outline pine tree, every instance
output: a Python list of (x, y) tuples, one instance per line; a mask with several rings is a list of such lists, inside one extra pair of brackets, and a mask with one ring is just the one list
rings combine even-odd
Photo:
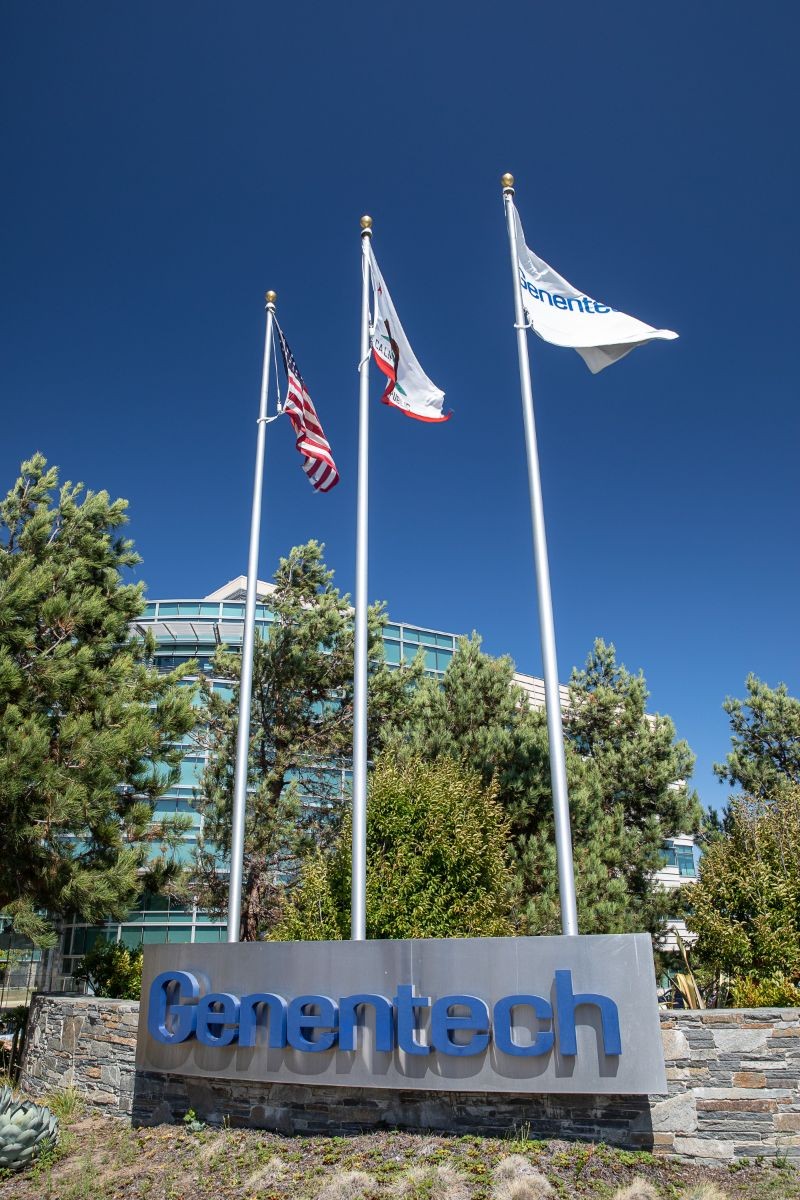
[(182, 875), (174, 851), (187, 824), (181, 817), (169, 823), (154, 821), (155, 802), (177, 776), (180, 754), (175, 744), (193, 727), (192, 688), (178, 685), (185, 671), (161, 675), (151, 665), (152, 644), (131, 635), (130, 625), (144, 610), (142, 584), (123, 584), (123, 572), (140, 562), (131, 541), (121, 535), (127, 503), (67, 482), (54, 498), (59, 473), (38, 453), (22, 465), (20, 478), (0, 505), (0, 825), (4, 844), (0, 863), (0, 911), (10, 916), (16, 930), (41, 945), (54, 944), (54, 921), (70, 912), (89, 922), (126, 915), (142, 889), (164, 891), (176, 886)]
[(800, 784), (800, 699), (791, 696), (782, 682), (774, 690), (751, 673), (746, 679), (747, 697), (743, 700), (728, 697), (722, 706), (730, 718), (732, 732), (731, 739), (733, 748), (723, 764), (715, 764), (714, 771), (722, 781), (741, 788), (745, 796), (755, 799), (773, 800), (784, 790)]
[(385, 731), (385, 740), (398, 754), (406, 751), (432, 761), (444, 755), (464, 761), (471, 770), (479, 772), (484, 783), (488, 785), (499, 770), (511, 760), (523, 728), (533, 736), (539, 723), (537, 714), (531, 714), (524, 691), (513, 684), (514, 666), (510, 657), (494, 658), (481, 652), (481, 639), (474, 631), (470, 639), (460, 638), (442, 680), (426, 675), (415, 689), (408, 720)]
[[(351, 764), (353, 727), (353, 621), (348, 596), (339, 593), (323, 560), (323, 547), (312, 540), (280, 560), (269, 604), (273, 619), (266, 637), (256, 639), (253, 674), (248, 795), (245, 832), (241, 940), (254, 940), (268, 933), (279, 919), (286, 882), (293, 882), (302, 854), (329, 841), (335, 831), (342, 776)], [(218, 868), (229, 861), (241, 654), (222, 650), (214, 657), (214, 675), (231, 681), (233, 696), (229, 701), (206, 686), (207, 743), (210, 761), (201, 781), (196, 804), (205, 821), (195, 863), (201, 903), (220, 914), (227, 908), (227, 880)], [(383, 661), (381, 631), (383, 616), (380, 605), (369, 611), (369, 679), (368, 742), (375, 749), (387, 724), (403, 723), (411, 690), (422, 674), (422, 662), (393, 672)]]
[(696, 759), (685, 740), (676, 740), (675, 725), (667, 715), (647, 714), (648, 691), (643, 673), (634, 676), (616, 661), (615, 647), (597, 639), (583, 670), (573, 672), (569, 687), (568, 734), (574, 749), (592, 765), (604, 814), (618, 830), (621, 855), (614, 873), (626, 883), (628, 929), (637, 927), (657, 933), (670, 913), (671, 897), (653, 886), (653, 873), (662, 863), (661, 853), (665, 837), (695, 833), (700, 829), (702, 810), (696, 793), (687, 786)]
[[(572, 676), (569, 712), (565, 721), (566, 755), (580, 929), (586, 933), (661, 931), (669, 913), (670, 900), (652, 883), (664, 837), (697, 829), (700, 811), (696, 797), (682, 782), (690, 773), (694, 759), (685, 743), (675, 741), (675, 729), (668, 717), (649, 717), (645, 709), (648, 692), (642, 675), (634, 677), (616, 664), (614, 649), (598, 640), (584, 670)], [(524, 692), (513, 683), (514, 666), (509, 658), (493, 659), (481, 652), (479, 638), (462, 639), (440, 685), (429, 679), (418, 690), (409, 727), (391, 732), (390, 743), (400, 753), (418, 753), (431, 760), (447, 754), (496, 784), (498, 800), (509, 817), (521, 919), (529, 933), (559, 933), (560, 915), (546, 721), (544, 712), (531, 710)]]

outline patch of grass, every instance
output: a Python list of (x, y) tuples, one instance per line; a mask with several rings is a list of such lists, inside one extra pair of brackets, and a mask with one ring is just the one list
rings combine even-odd
[(618, 1190), (615, 1194), (613, 1200), (659, 1200), (658, 1194), (651, 1183), (643, 1179), (635, 1179), (628, 1185)]
[(602, 1147), (610, 1162), (614, 1162), (622, 1166), (630, 1166), (635, 1167), (655, 1165), (659, 1160), (651, 1153), (647, 1151), (630, 1151), (614, 1147), (604, 1147)]
[(539, 1139), (528, 1137), (523, 1127), (517, 1136), (508, 1135), (505, 1141), (508, 1150), (513, 1153), (538, 1154), (546, 1148), (547, 1143)]
[(35, 1159), (26, 1175), (33, 1180), (49, 1180), (53, 1173), (53, 1169), (58, 1163), (71, 1155), (75, 1147), (75, 1136), (63, 1127), (59, 1133), (59, 1137), (54, 1145), (47, 1148)]
[(492, 1193), (494, 1200), (550, 1200), (555, 1194), (554, 1189), (547, 1179), (539, 1171), (530, 1174), (503, 1181), (497, 1184)]
[(124, 1129), (123, 1136), (119, 1137), (114, 1148), (117, 1164), (124, 1166), (131, 1166), (139, 1156), (140, 1150), (139, 1140), (131, 1130)]
[(429, 1170), (421, 1166), (413, 1166), (397, 1176), (392, 1182), (389, 1189), (390, 1196), (397, 1200), (431, 1200), (432, 1176)]
[(53, 1200), (102, 1200), (107, 1200), (108, 1193), (101, 1184), (99, 1174), (91, 1158), (86, 1154), (75, 1169), (62, 1183), (60, 1179), (54, 1188), (53, 1168), (46, 1177), (49, 1190), (43, 1194), (49, 1199), (52, 1195)]
[(606, 1148), (603, 1143), (587, 1143), (575, 1145), (573, 1157), (572, 1168), (576, 1177), (583, 1175), (593, 1164), (596, 1158), (604, 1159), (604, 1152)]
[(524, 1156), (517, 1153), (504, 1157), (495, 1165), (493, 1172), (494, 1183), (492, 1193), (494, 1200), (547, 1200), (554, 1195), (554, 1189), (546, 1177)]
[(715, 1184), (701, 1184), (686, 1194), (685, 1200), (727, 1200), (725, 1193), (720, 1190)]
[[(188, 1138), (181, 1124), (132, 1131), (123, 1121), (93, 1114), (71, 1124), (54, 1155), (42, 1160), (36, 1170), (0, 1180), (0, 1200), (199, 1200), (540, 1200), (540, 1192), (549, 1200), (614, 1200), (639, 1178), (649, 1184), (658, 1200), (800, 1200), (800, 1173), (771, 1158), (760, 1168), (747, 1164), (734, 1171), (669, 1161), (649, 1153), (620, 1150), (603, 1144), (447, 1134), (378, 1131), (347, 1136), (288, 1136), (266, 1131), (207, 1128)], [(514, 1195), (504, 1196), (504, 1178)]]
[(332, 1175), (320, 1190), (318, 1194), (318, 1200), (364, 1200), (375, 1191), (375, 1182), (373, 1177), (362, 1171), (340, 1171)]
[(43, 1102), (62, 1123), (69, 1123), (82, 1115), (85, 1108), (85, 1102), (75, 1086), (70, 1085), (64, 1088), (49, 1093), (44, 1097)]

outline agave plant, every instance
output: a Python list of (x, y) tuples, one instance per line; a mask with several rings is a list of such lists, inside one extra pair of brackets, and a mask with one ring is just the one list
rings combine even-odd
[(0, 1089), (0, 1169), (21, 1170), (29, 1166), (38, 1155), (55, 1145), (58, 1135), (58, 1119), (48, 1108), (29, 1101), (14, 1101), (11, 1089), (6, 1086)]

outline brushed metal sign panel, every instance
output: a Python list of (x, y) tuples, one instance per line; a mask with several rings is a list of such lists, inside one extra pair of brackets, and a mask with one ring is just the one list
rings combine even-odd
[[(140, 1070), (249, 1081), (431, 1090), (552, 1093), (659, 1094), (667, 1091), (650, 937), (630, 935), (394, 941), (146, 945), (136, 1064)], [(484, 1002), (492, 1025), (487, 1039), (461, 1029), (449, 1034), (445, 1046), (469, 1046), (468, 1053), (423, 1048), (431, 1043), (431, 1007), (416, 1008), (414, 1041), (424, 1052), (376, 1049), (377, 1010), (368, 1005), (360, 1009), (354, 1048), (310, 1052), (290, 1045), (269, 1047), (265, 1027), (250, 1036), (255, 1044), (207, 1045), (193, 1035), (168, 1045), (147, 1030), (155, 977), (173, 971), (188, 972), (199, 984), (198, 1004), (210, 992), (244, 996), (255, 993), (275, 993), (289, 1004), (298, 997), (328, 997), (335, 1003), (357, 993), (377, 994), (394, 1003), (397, 1035), (400, 1040), (399, 997), (405, 984), (432, 1003), (457, 994)], [(565, 979), (577, 998), (577, 1007), (563, 1004)], [(614, 1012), (618, 1016), (619, 1053), (613, 1037)], [(443, 1010), (453, 1016), (470, 1011), (457, 1007)], [(318, 1032), (305, 1030), (313, 1041)]]

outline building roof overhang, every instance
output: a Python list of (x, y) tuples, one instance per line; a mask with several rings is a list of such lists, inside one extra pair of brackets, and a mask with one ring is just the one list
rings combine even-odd
[[(247, 576), (240, 575), (213, 592), (203, 598), (209, 601), (245, 601), (247, 590)], [(257, 598), (264, 598), (272, 594), (275, 590), (275, 585), (265, 581), (258, 580), (256, 587)]]

